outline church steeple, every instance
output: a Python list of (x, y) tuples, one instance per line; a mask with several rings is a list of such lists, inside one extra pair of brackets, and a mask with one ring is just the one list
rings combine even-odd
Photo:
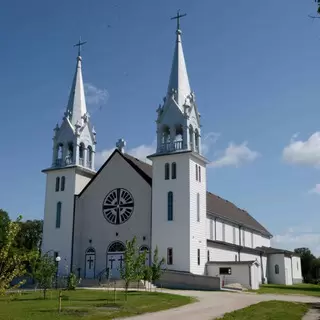
[(87, 111), (85, 97), (83, 80), (82, 75), (82, 67), (81, 46), (87, 42), (81, 42), (81, 39), (76, 45), (78, 49), (77, 61), (75, 73), (73, 79), (71, 90), (69, 96), (67, 108), (61, 125), (57, 124), (54, 130), (55, 132), (53, 140), (54, 142), (52, 167), (59, 168), (73, 165), (77, 165), (86, 168), (90, 170), (94, 170), (94, 159), (96, 139), (96, 134), (92, 125)]
[(78, 46), (78, 52), (76, 68), (69, 97), (66, 113), (65, 115), (69, 118), (69, 120), (74, 127), (77, 122), (82, 124), (83, 120), (82, 118), (87, 112), (85, 97), (84, 91), (84, 87), (82, 75), (82, 67), (81, 46), (87, 42), (81, 42), (81, 38), (78, 43), (74, 46)]
[(187, 70), (184, 55), (181, 38), (182, 31), (180, 29), (180, 18), (187, 14), (180, 15), (178, 10), (178, 15), (171, 19), (177, 19), (176, 41), (174, 53), (169, 81), (167, 96), (171, 96), (174, 91), (174, 97), (179, 107), (182, 107), (184, 102), (186, 98), (191, 92)]
[(182, 14), (178, 11), (178, 15), (172, 18), (177, 20), (176, 39), (174, 53), (170, 75), (167, 93), (163, 103), (157, 110), (158, 115), (157, 122), (157, 153), (170, 153), (185, 150), (189, 150), (201, 154), (201, 134), (200, 115), (197, 108), (195, 100), (195, 94), (191, 91), (182, 44), (181, 36), (182, 32), (180, 28), (180, 18), (186, 16), (186, 14)]

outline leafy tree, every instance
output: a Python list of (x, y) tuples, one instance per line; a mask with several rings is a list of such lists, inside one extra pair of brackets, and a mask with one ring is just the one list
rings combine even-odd
[(17, 248), (25, 250), (40, 250), (42, 241), (42, 237), (43, 221), (41, 220), (26, 220), (28, 221), (20, 222), (20, 230), (17, 236), (16, 240), (16, 244), (15, 244)]
[(9, 216), (7, 212), (1, 209), (0, 210), (0, 247), (2, 247), (4, 243), (5, 239), (6, 230), (9, 222), (10, 222), (10, 220)]
[(121, 277), (125, 282), (125, 300), (127, 300), (127, 293), (130, 282), (136, 280), (137, 276), (137, 252), (136, 241), (136, 237), (135, 237), (130, 241), (126, 240), (126, 245), (124, 253), (124, 266), (120, 269), (120, 273)]
[(32, 273), (34, 278), (37, 282), (39, 286), (43, 291), (43, 296), (46, 300), (46, 296), (47, 290), (53, 287), (54, 279), (56, 274), (57, 268), (56, 261), (55, 263), (54, 257), (50, 256), (47, 254), (41, 256), (39, 252), (38, 255), (33, 259), (32, 264)]
[(297, 248), (293, 251), (296, 253), (300, 255), (301, 263), (302, 275), (305, 283), (306, 282), (310, 282), (313, 277), (312, 274), (313, 262), (316, 258), (315, 257), (311, 252), (309, 248), (303, 248)]
[(318, 4), (318, 8), (317, 12), (320, 14), (320, 0), (313, 0)]
[[(33, 253), (31, 252), (19, 252), (13, 248), (18, 233), (20, 229), (20, 222), (22, 218), (20, 215), (16, 221), (9, 221), (4, 228), (3, 235), (3, 242), (0, 248), (0, 294), (4, 294), (6, 290), (10, 288), (11, 286), (11, 282), (16, 278), (24, 276), (27, 273), (24, 262), (30, 260)], [(19, 283), (12, 287), (13, 288), (21, 286), (24, 283), (21, 280)]]
[(153, 282), (160, 279), (161, 276), (163, 272), (163, 266), (165, 262), (165, 259), (163, 258), (160, 259), (158, 255), (158, 248), (157, 245), (154, 251), (152, 264), (151, 268), (152, 272), (152, 280)]
[[(150, 266), (146, 265), (145, 266), (143, 272), (143, 280), (146, 282), (147, 281), (151, 283), (152, 279), (152, 268)], [(147, 290), (147, 287), (146, 288)]]

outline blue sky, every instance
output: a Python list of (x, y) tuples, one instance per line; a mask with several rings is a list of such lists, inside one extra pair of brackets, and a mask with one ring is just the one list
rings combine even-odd
[(254, 0), (240, 1), (146, 1), (63, 1), (58, 2), (2, 0), (0, 15), (0, 71), (0, 88), (2, 119), (1, 127), (2, 145), (0, 175), (0, 206), (14, 217), (20, 213), (26, 218), (39, 218), (43, 216), (45, 186), (45, 175), (40, 171), (51, 164), (53, 127), (61, 119), (66, 106), (75, 66), (76, 51), (72, 46), (81, 38), (88, 41), (83, 50), (83, 76), (86, 83), (88, 108), (97, 133), (97, 159), (101, 162), (120, 136), (127, 140), (127, 151), (143, 158), (154, 146), (156, 109), (166, 92), (174, 45), (175, 22), (169, 20), (179, 8), (189, 15), (182, 20), (183, 44), (191, 86), (195, 92), (202, 119), (204, 141), (208, 158), (214, 162), (208, 170), (208, 189), (246, 209), (275, 235), (273, 244), (290, 248), (309, 245), (320, 256), (320, 216), (318, 212), (320, 201), (319, 170), (320, 158), (320, 108), (319, 95), (320, 21), (313, 21), (306, 16), (317, 11), (313, 0), (303, 1)]

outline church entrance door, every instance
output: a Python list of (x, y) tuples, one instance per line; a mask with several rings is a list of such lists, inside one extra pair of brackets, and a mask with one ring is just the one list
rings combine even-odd
[(125, 247), (123, 243), (118, 241), (111, 243), (111, 244), (108, 249), (107, 256), (107, 267), (109, 271), (109, 277), (112, 279), (120, 279), (121, 276), (120, 271), (124, 266), (124, 255)]
[(96, 262), (95, 255), (95, 251), (93, 248), (89, 248), (86, 250), (85, 257), (85, 278), (89, 279), (93, 279), (95, 276), (95, 260)]

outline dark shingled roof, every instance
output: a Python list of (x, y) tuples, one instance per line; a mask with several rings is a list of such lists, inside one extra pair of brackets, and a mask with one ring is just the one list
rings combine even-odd
[[(239, 208), (232, 203), (212, 193), (207, 191), (207, 213), (214, 215), (246, 227), (251, 228), (263, 234), (269, 236), (273, 236), (266, 229), (245, 210)], [(124, 156), (144, 177), (151, 185), (152, 179), (152, 166), (128, 154), (124, 154)]]

